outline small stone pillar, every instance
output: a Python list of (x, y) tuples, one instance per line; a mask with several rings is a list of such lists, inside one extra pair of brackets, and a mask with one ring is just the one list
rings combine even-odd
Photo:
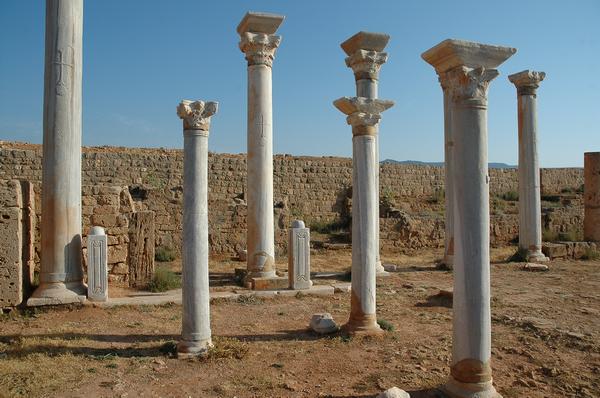
[(47, 0), (46, 5), (45, 64), (42, 185), (41, 251), (40, 284), (28, 301), (28, 305), (62, 304), (85, 301), (86, 287), (83, 282), (82, 251), (81, 190), (82, 80), (82, 44), (83, 0)]
[(377, 256), (376, 237), (378, 213), (377, 174), (377, 143), (378, 125), (382, 112), (394, 105), (392, 101), (359, 97), (344, 97), (334, 101), (334, 105), (342, 112), (347, 115), (347, 123), (352, 126), (353, 141), (352, 237), (352, 270), (351, 311), (349, 320), (344, 329), (351, 333), (359, 333), (374, 334), (382, 332), (376, 320), (376, 260)]
[(247, 163), (247, 282), (255, 278), (276, 278), (275, 259), (273, 191), (272, 100), (272, 66), (274, 54), (280, 43), (281, 37), (274, 34), (285, 18), (279, 15), (248, 12), (238, 26), (237, 31), (241, 39), (239, 45), (248, 63)]
[(537, 100), (536, 92), (540, 82), (545, 78), (545, 73), (526, 70), (509, 76), (508, 79), (517, 87), (518, 109), (519, 164), (518, 168), (519, 186), (519, 248), (527, 250), (528, 260), (537, 262), (550, 260), (542, 252), (541, 204), (539, 160), (537, 146), (538, 141), (537, 120)]
[(489, 255), (489, 183), (487, 149), (487, 92), (489, 83), (498, 75), (497, 67), (517, 51), (513, 48), (501, 47), (450, 39), (444, 41), (422, 54), (423, 59), (434, 67), (448, 91), (451, 109), (451, 130), (454, 142), (454, 230), (455, 236), (453, 312), (453, 353), (450, 379), (444, 387), (449, 396), (456, 397), (500, 397), (492, 385), (491, 358), (490, 262)]
[(289, 288), (295, 290), (308, 289), (312, 286), (312, 282), (310, 278), (310, 229), (305, 227), (304, 221), (299, 220), (293, 221), (289, 232), (288, 249), (288, 270)]
[[(380, 33), (365, 32), (361, 31), (351, 37), (340, 45), (348, 56), (345, 60), (347, 66), (353, 70), (356, 83), (356, 96), (374, 99), (378, 98), (378, 89), (379, 71), (382, 65), (386, 62), (388, 57), (387, 53), (383, 52), (389, 40), (390, 36), (386, 34)], [(379, 207), (374, 209), (377, 213), (375, 217), (377, 221), (376, 240), (375, 245), (377, 249), (376, 265), (377, 275), (381, 276), (389, 274), (384, 270), (380, 257), (380, 246)], [(379, 149), (378, 136), (375, 136), (376, 144), (376, 175), (377, 201), (379, 204)]]
[(87, 239), (87, 249), (88, 299), (92, 301), (99, 301), (103, 302), (108, 300), (108, 272), (107, 249), (107, 237), (103, 228), (99, 226), (94, 226), (89, 231)]
[(217, 112), (218, 103), (214, 102), (193, 101), (183, 100), (177, 108), (177, 115), (183, 119), (184, 149), (183, 218), (182, 272), (183, 276), (182, 299), (182, 337), (177, 347), (178, 357), (183, 358), (205, 355), (211, 345), (209, 276), (208, 261), (209, 251), (208, 232), (208, 140), (211, 116)]
[(593, 241), (600, 242), (600, 152), (588, 152), (584, 154), (584, 239), (587, 241)]

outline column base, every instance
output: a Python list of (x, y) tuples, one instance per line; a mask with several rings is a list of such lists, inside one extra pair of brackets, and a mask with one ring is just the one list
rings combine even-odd
[(341, 327), (341, 330), (346, 333), (351, 335), (366, 336), (380, 336), (384, 334), (384, 332), (377, 323), (375, 319), (375, 314), (361, 319), (350, 319), (346, 324)]
[(441, 264), (442, 264), (444, 268), (448, 270), (452, 270), (453, 268), (454, 260), (454, 256), (450, 254), (446, 254), (443, 259)]
[(527, 256), (529, 262), (546, 262), (551, 260), (547, 257), (540, 251), (541, 252), (529, 252)]
[(280, 290), (289, 288), (289, 280), (287, 276), (283, 277), (274, 276), (272, 277), (258, 277), (248, 278), (246, 281), (246, 286), (251, 289), (259, 291), (270, 290)]
[(502, 396), (497, 392), (493, 386), (492, 381), (475, 383), (465, 383), (457, 381), (451, 375), (449, 381), (440, 389), (450, 398), (502, 398)]
[(386, 277), (390, 275), (390, 273), (386, 271), (385, 270), (383, 266), (381, 261), (377, 261), (376, 264), (376, 277)]
[(35, 290), (33, 294), (27, 301), (27, 306), (33, 306), (56, 305), (78, 303), (83, 303), (86, 301), (87, 287), (82, 281), (76, 281), (65, 283), (60, 282), (46, 283), (41, 283), (39, 287)]
[(203, 340), (195, 341), (187, 341), (181, 340), (177, 345), (177, 359), (187, 359), (201, 357), (205, 357), (208, 353), (210, 348), (213, 347), (211, 338)]

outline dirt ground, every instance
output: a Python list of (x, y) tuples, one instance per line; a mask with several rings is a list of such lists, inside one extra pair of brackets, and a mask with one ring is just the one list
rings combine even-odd
[[(447, 376), (451, 352), (451, 300), (437, 296), (438, 290), (452, 287), (452, 272), (436, 270), (432, 261), (441, 253), (433, 252), (417, 259), (406, 256), (383, 255), (384, 261), (400, 265), (400, 271), (378, 281), (377, 297), (378, 317), (395, 327), (379, 339), (351, 338), (341, 335), (322, 337), (306, 330), (312, 313), (330, 312), (340, 324), (348, 318), (350, 296), (346, 293), (325, 297), (301, 296), (269, 299), (217, 300), (210, 306), (215, 347), (207, 359), (186, 361), (173, 358), (173, 347), (181, 328), (181, 307), (177, 305), (128, 307), (103, 309), (90, 306), (17, 311), (0, 317), (0, 397), (370, 397), (387, 388), (397, 386), (411, 392), (411, 397), (435, 396), (431, 389), (443, 383)], [(553, 261), (548, 272), (530, 272), (521, 270), (518, 264), (499, 263), (492, 265), (493, 369), (496, 387), (504, 397), (598, 397), (600, 392), (600, 261)], [(348, 268), (350, 252), (342, 250), (314, 255), (312, 260), (315, 271)], [(214, 272), (226, 272), (241, 264), (224, 260), (210, 265)], [(500, 259), (515, 248), (494, 251), (495, 258)]]

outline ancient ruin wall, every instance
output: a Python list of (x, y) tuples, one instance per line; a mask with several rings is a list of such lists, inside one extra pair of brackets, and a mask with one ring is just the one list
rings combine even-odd
[[(153, 210), (156, 217), (156, 245), (170, 247), (178, 251), (181, 243), (182, 207), (182, 175), (183, 155), (181, 150), (100, 147), (83, 149), (83, 186), (128, 186), (137, 211)], [(295, 157), (288, 155), (277, 155), (274, 160), (275, 216), (278, 256), (285, 252), (286, 228), (294, 217), (304, 219), (308, 226), (340, 222), (351, 209), (351, 159), (332, 157)], [(393, 208), (382, 220), (381, 242), (384, 250), (417, 249), (421, 247), (440, 247), (443, 243), (443, 201), (439, 196), (443, 190), (444, 168), (428, 166), (383, 164), (381, 168), (381, 195)], [(245, 246), (245, 228), (246, 208), (245, 201), (246, 167), (244, 155), (224, 154), (209, 154), (209, 199), (210, 245), (213, 253), (231, 254)], [(19, 179), (33, 182), (38, 196), (41, 177), (41, 145), (4, 143), (0, 144), (0, 179)], [(577, 190), (583, 182), (583, 170), (576, 168), (542, 169), (542, 191), (544, 195), (560, 193), (566, 189)], [(545, 225), (556, 231), (580, 230), (583, 211), (580, 198), (576, 195), (561, 211), (545, 211)], [(509, 204), (508, 208), (496, 209), (493, 204), (491, 234), (493, 244), (506, 243), (515, 238), (518, 231), (516, 206)], [(517, 174), (515, 169), (490, 169), (490, 192), (492, 198), (512, 191), (517, 192)], [(86, 220), (83, 224), (100, 223), (99, 220)]]

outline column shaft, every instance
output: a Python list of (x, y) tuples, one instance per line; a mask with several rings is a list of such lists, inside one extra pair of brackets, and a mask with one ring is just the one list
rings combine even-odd
[(273, 180), (272, 116), (272, 88), (271, 67), (262, 64), (248, 66), (248, 88), (247, 143), (248, 147), (247, 168), (247, 202), (248, 206), (247, 225), (247, 247), (248, 253), (247, 266), (250, 277), (275, 277), (274, 250)]
[(208, 147), (208, 132), (201, 130), (184, 130), (184, 150), (183, 247), (182, 259), (183, 263), (183, 272), (182, 309), (183, 313), (182, 330), (182, 341), (177, 348), (180, 353), (195, 353), (199, 350), (204, 351), (211, 345), (210, 314), (209, 274), (208, 263), (209, 256), (208, 233), (207, 171)]
[(528, 258), (534, 261), (541, 261), (546, 259), (541, 250), (542, 241), (540, 184), (539, 163), (537, 147), (537, 123), (536, 116), (537, 112), (536, 95), (518, 95), (519, 144), (519, 247), (528, 251)]
[(588, 152), (584, 154), (584, 240), (600, 242), (600, 152)]
[(445, 235), (444, 256), (443, 263), (449, 268), (453, 268), (454, 256), (454, 183), (453, 179), (454, 167), (453, 159), (454, 149), (454, 142), (452, 134), (452, 119), (451, 115), (452, 105), (452, 101), (446, 87), (443, 91), (444, 113), (444, 156), (445, 178)]
[(375, 263), (377, 254), (376, 241), (378, 214), (376, 219), (375, 211), (378, 207), (377, 180), (377, 141), (375, 136), (367, 135), (353, 136), (353, 166), (352, 239), (352, 271), (351, 312), (347, 327), (351, 331), (357, 331), (379, 329), (376, 320), (376, 272)]
[(47, 0), (46, 7), (45, 76), (44, 97), (44, 124), (42, 182), (41, 259), (40, 285), (33, 295), (34, 300), (29, 305), (46, 304), (43, 299), (60, 300), (53, 303), (77, 301), (77, 295), (85, 295), (86, 288), (83, 282), (81, 230), (81, 200), (82, 68), (82, 38), (83, 4), (82, 0)]

